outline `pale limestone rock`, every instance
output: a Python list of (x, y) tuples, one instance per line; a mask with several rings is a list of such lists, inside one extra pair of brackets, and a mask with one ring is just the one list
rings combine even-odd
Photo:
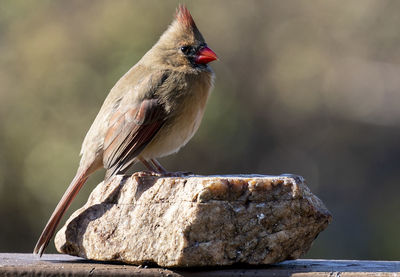
[(66, 224), (56, 235), (55, 244), (59, 252), (95, 260), (110, 261), (120, 261), (136, 264), (155, 263), (164, 267), (228, 265), (236, 263), (261, 264), (275, 263), (288, 259), (296, 259), (310, 248), (312, 242), (321, 231), (325, 229), (331, 220), (331, 215), (324, 205), (308, 188), (301, 177), (290, 175), (274, 176), (252, 175), (240, 175), (238, 176), (213, 176), (161, 177), (148, 176), (144, 177), (116, 176), (109, 182), (99, 184), (91, 194), (87, 203), (70, 217)]

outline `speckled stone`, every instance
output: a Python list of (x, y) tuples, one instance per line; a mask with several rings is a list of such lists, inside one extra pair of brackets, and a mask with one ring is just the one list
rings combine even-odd
[(308, 188), (301, 177), (292, 175), (271, 176), (257, 175), (236, 175), (234, 176), (190, 176), (186, 177), (128, 176), (116, 176), (108, 182), (101, 182), (91, 194), (87, 203), (70, 217), (63, 228), (57, 234), (55, 240), (56, 247), (59, 252), (95, 260), (110, 261), (119, 261), (135, 264), (155, 263), (165, 267), (230, 265), (236, 263), (259, 264), (268, 264), (298, 258), (307, 251), (318, 234), (327, 227), (331, 219), (331, 215), (324, 205)]

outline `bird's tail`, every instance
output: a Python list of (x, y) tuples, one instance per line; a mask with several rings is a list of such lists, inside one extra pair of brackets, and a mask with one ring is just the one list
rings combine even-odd
[(34, 249), (33, 253), (37, 254), (41, 257), (44, 251), (55, 232), (56, 229), (62, 217), (70, 205), (72, 201), (78, 193), (87, 179), (88, 178), (87, 171), (78, 171), (78, 172), (69, 186), (55, 209), (43, 231)]

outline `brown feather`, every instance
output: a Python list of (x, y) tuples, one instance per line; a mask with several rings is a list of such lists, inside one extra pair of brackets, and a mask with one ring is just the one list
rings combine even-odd
[(111, 126), (106, 134), (104, 144), (103, 164), (106, 169), (115, 168), (112, 173), (116, 172), (125, 167), (127, 163), (131, 164), (137, 155), (152, 139), (157, 132), (165, 122), (165, 113), (163, 107), (158, 103), (157, 99), (147, 99), (142, 101), (139, 107), (132, 108), (122, 113), (117, 111), (118, 120)]
[(177, 9), (176, 12), (176, 20), (182, 24), (183, 25), (187, 27), (193, 28), (197, 28), (195, 23), (189, 11), (186, 7), (185, 5), (180, 4)]
[(70, 205), (72, 201), (78, 193), (87, 179), (87, 172), (83, 172), (77, 174), (64, 194), (50, 218), (43, 231), (34, 249), (33, 253), (42, 256), (42, 255), (50, 240), (54, 234), (57, 226), (62, 217)]

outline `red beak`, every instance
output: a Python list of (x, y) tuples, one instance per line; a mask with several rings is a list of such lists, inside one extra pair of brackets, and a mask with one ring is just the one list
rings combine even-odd
[(218, 59), (217, 55), (209, 48), (207, 47), (203, 47), (205, 48), (202, 48), (198, 51), (196, 59), (196, 63), (201, 64), (206, 64), (210, 62)]

